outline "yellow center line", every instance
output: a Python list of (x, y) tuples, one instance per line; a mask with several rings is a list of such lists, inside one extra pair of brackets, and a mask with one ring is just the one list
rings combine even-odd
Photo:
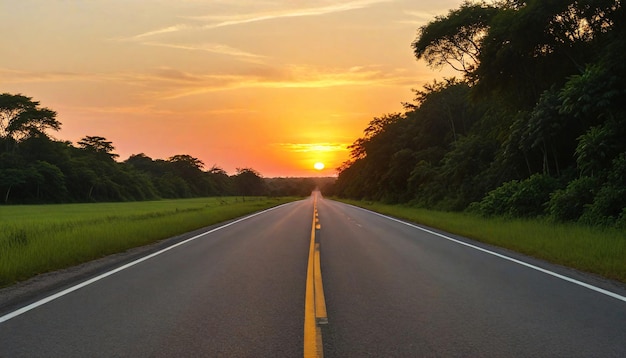
[(323, 347), (321, 329), (318, 325), (327, 323), (326, 310), (322, 285), (321, 272), (319, 265), (319, 244), (316, 245), (315, 238), (316, 228), (319, 229), (319, 222), (317, 210), (317, 193), (314, 194), (314, 205), (307, 272), (305, 302), (304, 337), (304, 357), (323, 358)]
[(325, 298), (323, 289), (322, 280), (320, 258), (320, 244), (316, 242), (315, 246), (314, 265), (314, 280), (315, 302), (315, 312), (316, 324), (321, 325), (328, 324), (327, 312), (326, 309)]

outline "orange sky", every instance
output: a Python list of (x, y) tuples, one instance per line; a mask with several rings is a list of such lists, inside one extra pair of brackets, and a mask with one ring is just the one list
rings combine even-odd
[[(121, 160), (141, 152), (155, 159), (164, 159), (177, 154), (189, 154), (202, 160), (208, 168), (216, 164), (232, 174), (237, 167), (252, 167), (266, 177), (336, 175), (335, 169), (350, 156), (346, 146), (362, 135), (362, 131), (373, 117), (402, 110), (401, 102), (412, 101), (412, 89), (451, 73), (431, 70), (414, 58), (410, 47), (418, 27), (460, 5), (461, 0), (252, 1), (247, 0), (16, 0), (0, 2), (0, 92), (19, 93), (32, 97), (44, 106), (57, 111), (63, 129), (53, 137), (74, 142), (87, 135), (103, 136), (112, 141)], [(326, 169), (319, 171), (312, 169), (315, 162), (325, 162)]]

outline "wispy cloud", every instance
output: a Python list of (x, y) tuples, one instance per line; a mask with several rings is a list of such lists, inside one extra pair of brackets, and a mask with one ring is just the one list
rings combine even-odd
[(428, 22), (433, 20), (437, 16), (430, 12), (406, 11), (404, 11), (404, 14), (411, 18), (396, 21), (396, 23), (404, 24), (414, 26), (428, 23)]
[(318, 7), (314, 7), (265, 12), (236, 15), (218, 16), (214, 15), (190, 17), (188, 18), (203, 21), (213, 21), (213, 23), (204, 25), (202, 28), (209, 29), (250, 23), (285, 18), (315, 16), (324, 15), (334, 13), (360, 9), (369, 7), (376, 4), (391, 1), (389, 0), (358, 0), (345, 3), (334, 4)]
[(132, 115), (137, 114), (144, 115), (142, 114), (159, 115), (170, 115), (178, 113), (172, 110), (158, 109), (151, 105), (147, 105), (143, 105), (121, 106), (72, 106), (73, 110), (80, 112), (87, 113), (115, 114), (119, 114)]
[(0, 68), (0, 82), (7, 83), (22, 83), (45, 82), (57, 82), (62, 81), (83, 80), (81, 81), (90, 80), (94, 80), (98, 77), (90, 74), (60, 71), (32, 71), (16, 70), (4, 68)]
[(268, 57), (244, 51), (227, 45), (214, 43), (206, 44), (180, 44), (157, 42), (143, 42), (144, 45), (161, 47), (184, 50), (195, 51), (202, 51), (234, 57), (247, 62), (260, 63)]
[[(114, 114), (134, 115), (136, 114), (143, 115), (148, 114), (152, 116), (163, 116), (180, 115), (180, 110), (157, 108), (157, 106), (149, 104), (136, 104), (138, 105), (122, 106), (72, 106), (73, 110), (80, 112), (87, 113)], [(192, 110), (190, 109), (185, 111), (186, 115), (194, 114), (203, 116), (210, 115), (225, 115), (242, 114), (257, 113), (257, 111), (249, 108), (231, 108), (209, 109), (203, 108), (200, 110)]]
[(179, 77), (184, 78), (187, 83), (187, 77), (194, 77), (194, 82), (187, 86), (183, 83), (179, 86), (168, 88), (164, 86), (157, 87), (164, 97), (170, 99), (218, 91), (231, 90), (246, 88), (326, 88), (345, 86), (363, 86), (412, 85), (415, 81), (403, 70), (394, 70), (386, 71), (375, 66), (365, 67), (355, 67), (347, 69), (320, 69), (309, 66), (299, 66), (291, 65), (281, 69), (261, 68), (257, 71), (239, 74), (223, 75), (192, 75), (179, 73)]
[(121, 38), (115, 39), (121, 41), (133, 41), (142, 40), (146, 38), (164, 34), (178, 32), (183, 30), (187, 30), (193, 28), (192, 26), (185, 24), (178, 24), (142, 33), (125, 38)]
[(291, 65), (280, 67), (273, 67), (265, 65), (260, 65), (240, 72), (226, 73), (192, 73), (168, 67), (162, 67), (143, 72), (85, 73), (55, 72), (39, 72), (19, 71), (0, 68), (0, 81), (8, 83), (59, 82), (79, 82), (92, 81), (105, 82), (114, 86), (131, 87), (133, 92), (144, 97), (166, 99), (172, 99), (212, 92), (251, 88), (328, 88), (344, 86), (370, 86), (413, 85), (413, 78), (403, 69), (388, 69), (378, 66), (360, 66), (348, 68), (337, 68), (331, 69), (308, 66)]
[(351, 143), (337, 143), (323, 142), (321, 143), (278, 143), (274, 144), (280, 147), (289, 151), (301, 153), (316, 152), (340, 152), (349, 151), (348, 147)]
[(138, 41), (155, 36), (187, 30), (210, 29), (216, 28), (270, 20), (283, 18), (315, 16), (366, 8), (379, 3), (389, 2), (393, 0), (357, 0), (344, 3), (334, 4), (324, 6), (303, 8), (265, 12), (231, 15), (188, 16), (187, 19), (212, 23), (202, 25), (182, 24), (178, 24), (148, 31), (132, 36), (113, 39), (119, 41)]

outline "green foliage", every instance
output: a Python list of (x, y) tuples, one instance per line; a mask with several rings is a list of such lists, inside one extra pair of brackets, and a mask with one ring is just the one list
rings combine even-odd
[(114, 159), (120, 156), (112, 152), (116, 147), (114, 147), (111, 141), (107, 141), (106, 138), (98, 136), (86, 136), (77, 143), (79, 147), (83, 149), (87, 152), (89, 152), (101, 157)]
[(265, 184), (260, 175), (260, 174), (253, 169), (249, 168), (237, 168), (237, 173), (234, 178), (234, 182), (237, 193), (242, 196), (252, 196), (265, 195), (267, 191)]
[(419, 59), (424, 58), (430, 67), (438, 68), (448, 65), (463, 73), (467, 78), (471, 78), (479, 61), (480, 51), (480, 42), (489, 26), (491, 19), (497, 14), (497, 9), (484, 3), (477, 3), (464, 2), (459, 9), (451, 10), (446, 17), (438, 17), (433, 21), (419, 29), (419, 36), (412, 44), (416, 58)]
[(342, 167), (333, 192), (341, 197), (399, 203), (407, 202), (421, 207), (456, 211), (469, 210), (489, 216), (526, 217), (548, 216), (555, 221), (579, 221), (587, 224), (620, 226), (624, 221), (626, 186), (621, 163), (626, 149), (626, 88), (623, 79), (626, 74), (626, 63), (623, 59), (626, 31), (624, 9), (617, 0), (586, 1), (501, 1), (488, 5), (483, 2), (467, 2), (420, 28), (416, 39), (412, 44), (416, 58), (425, 60), (432, 67), (450, 66), (463, 74), (464, 81), (452, 79), (432, 83), (417, 91), (414, 103), (405, 105), (406, 112), (375, 118), (353, 145), (353, 159)]
[(45, 108), (41, 108), (39, 102), (33, 101), (31, 97), (27, 97), (20, 94), (14, 95), (7, 93), (2, 93), (0, 96), (0, 138), (5, 141), (5, 149), (8, 150), (11, 143), (15, 143), (28, 137), (44, 133), (48, 129), (56, 130), (60, 129), (60, 123), (56, 119), (56, 112)]
[(577, 221), (583, 213), (586, 206), (592, 202), (597, 188), (598, 180), (592, 177), (581, 177), (568, 183), (566, 188), (557, 190), (553, 193), (548, 204), (547, 210), (551, 218), (559, 222), (568, 221)]
[(489, 192), (481, 201), (477, 209), (482, 214), (486, 216), (530, 217), (542, 216), (544, 213), (544, 209), (550, 199), (550, 195), (558, 188), (558, 181), (547, 175), (535, 174), (530, 177), (522, 181), (515, 180), (503, 183), (501, 186)]
[(624, 220), (624, 212), (626, 208), (626, 151), (614, 159), (610, 168), (606, 173), (606, 179), (601, 182), (602, 183), (597, 192), (592, 203), (586, 207), (584, 212), (580, 219), (581, 222), (588, 224), (617, 225), (622, 225)]
[(489, 192), (481, 201), (479, 205), (476, 209), (483, 215), (488, 217), (493, 216), (506, 216), (509, 212), (511, 204), (510, 198), (518, 191), (520, 185), (518, 180), (513, 180), (502, 184), (501, 186)]

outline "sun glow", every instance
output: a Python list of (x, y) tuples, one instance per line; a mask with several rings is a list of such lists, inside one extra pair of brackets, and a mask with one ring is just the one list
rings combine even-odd
[(317, 170), (323, 170), (325, 167), (324, 163), (320, 162), (316, 162), (314, 165), (314, 168)]

